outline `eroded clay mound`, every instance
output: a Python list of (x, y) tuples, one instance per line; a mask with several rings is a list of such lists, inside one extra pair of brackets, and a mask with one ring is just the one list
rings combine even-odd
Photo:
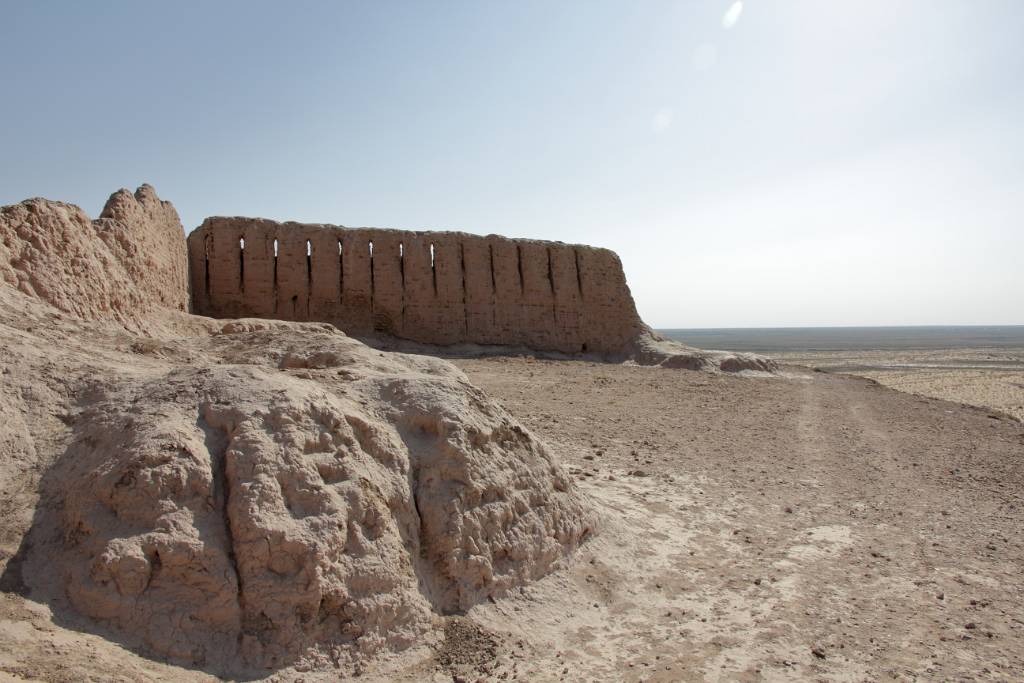
[(110, 197), (99, 219), (92, 221), (78, 206), (37, 198), (0, 208), (0, 279), (24, 293), (85, 320), (113, 319), (129, 327), (138, 327), (144, 316), (158, 308), (180, 311), (190, 310), (184, 234), (176, 212), (169, 202), (160, 201), (151, 186), (143, 185), (134, 194), (122, 189)]
[(633, 357), (642, 365), (656, 365), (670, 369), (681, 369), (714, 372), (737, 372), (748, 371), (770, 373), (779, 372), (778, 364), (770, 358), (752, 353), (698, 349), (667, 338), (648, 328), (641, 333), (635, 342)]
[(313, 666), (356, 665), (378, 650), (407, 648), (433, 629), (437, 614), (454, 612), (550, 571), (592, 531), (592, 519), (575, 488), (542, 445), (447, 363), (429, 358), (379, 354), (337, 332), (306, 325), (302, 335), (284, 327), (212, 337), (201, 367), (175, 369), (160, 377), (97, 388), (85, 411), (76, 416), (73, 443), (46, 479), (49, 501), (26, 575), (42, 589), (150, 652), (221, 673), (275, 668), (302, 660)]

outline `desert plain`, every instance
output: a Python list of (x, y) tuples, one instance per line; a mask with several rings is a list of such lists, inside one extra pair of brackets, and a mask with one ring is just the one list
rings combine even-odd
[[(984, 409), (898, 392), (867, 379), (816, 372), (807, 367), (785, 366), (779, 376), (743, 377), (660, 372), (648, 368), (508, 359), (458, 361), (470, 378), (518, 412), (533, 431), (564, 449), (585, 491), (604, 504), (611, 529), (594, 543), (594, 555), (573, 569), (563, 585), (524, 603), (523, 614), (544, 614), (521, 632), (549, 634), (551, 652), (534, 673), (545, 677), (565, 668), (588, 680), (1015, 680), (1024, 668), (1020, 521), (1024, 427), (1010, 417)], [(513, 609), (489, 623), (496, 627), (520, 615)], [(595, 598), (589, 605), (576, 597), (580, 591)]]
[(773, 354), (777, 360), (835, 372), (855, 374), (873, 379), (885, 385), (910, 393), (990, 408), (1024, 420), (1024, 347), (1008, 346), (991, 348), (980, 346), (973, 348), (898, 350), (790, 351)]

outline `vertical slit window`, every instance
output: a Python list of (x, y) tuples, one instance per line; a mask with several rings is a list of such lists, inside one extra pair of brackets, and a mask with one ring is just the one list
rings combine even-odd
[(339, 276), (339, 301), (343, 298), (344, 273), (343, 244), (341, 238), (338, 242)]
[(494, 253), (493, 244), (488, 245), (489, 249), (489, 254), (490, 270), (492, 289), (492, 294), (496, 294), (496, 279), (494, 259)]
[(431, 272), (432, 276), (432, 283), (434, 294), (437, 295), (437, 284), (436, 263), (435, 246), (432, 242), (429, 246)]
[(573, 252), (574, 254), (575, 266), (578, 289), (581, 300), (583, 297), (582, 277), (580, 269), (580, 260), (578, 251), (574, 250)]
[[(465, 246), (463, 242), (459, 243), (459, 263), (461, 278), (461, 288), (463, 312), (464, 328), (467, 341), (469, 340), (469, 317), (467, 309), (466, 267), (465, 262)], [(436, 279), (435, 281), (435, 294), (436, 292)]]
[(312, 250), (311, 241), (307, 239), (306, 242), (306, 261), (307, 277), (307, 281), (310, 285), (312, 282), (312, 259), (311, 261)]
[(525, 289), (523, 273), (521, 246), (517, 244), (516, 248), (517, 268), (519, 283), (520, 293), (522, 293)]
[(374, 245), (372, 240), (368, 242), (369, 263), (370, 285), (371, 302), (374, 291), (374, 261), (373, 257)]
[(208, 235), (204, 240), (204, 277), (205, 281), (204, 286), (208, 304), (211, 292), (210, 273), (210, 259), (211, 239)]
[(547, 266), (548, 264), (547, 274), (552, 295), (554, 295), (555, 291), (555, 286), (553, 274), (553, 268), (551, 248), (547, 248)]
[(279, 243), (276, 237), (273, 241), (273, 282), (275, 293), (278, 285), (278, 269), (279, 247)]

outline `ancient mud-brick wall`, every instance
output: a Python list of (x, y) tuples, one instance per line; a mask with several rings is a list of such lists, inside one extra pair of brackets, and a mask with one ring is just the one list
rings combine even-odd
[(214, 317), (254, 317), (331, 322), (352, 335), (384, 334), (430, 344), (469, 343), (518, 346), (569, 353), (625, 354), (642, 327), (618, 257), (609, 250), (576, 245), (449, 232), (417, 232), (275, 222), (256, 218), (208, 218), (188, 239), (190, 273), (194, 312)]

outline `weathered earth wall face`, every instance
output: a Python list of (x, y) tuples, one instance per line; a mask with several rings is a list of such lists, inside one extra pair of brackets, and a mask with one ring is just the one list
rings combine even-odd
[(123, 188), (110, 196), (98, 220), (91, 220), (78, 206), (37, 198), (0, 208), (0, 281), (66, 312), (87, 320), (112, 319), (132, 328), (138, 328), (147, 315), (159, 309), (183, 312), (189, 311), (189, 290), (184, 232), (176, 211), (170, 202), (160, 200), (152, 186), (142, 185), (133, 193)]
[(423, 343), (445, 345), (464, 343), (518, 346), (568, 353), (626, 354), (642, 328), (618, 257), (609, 250), (577, 245), (448, 232), (418, 232), (276, 222), (262, 219), (210, 217), (187, 238), (194, 313), (215, 317), (252, 317), (331, 322), (350, 334), (386, 334)]

